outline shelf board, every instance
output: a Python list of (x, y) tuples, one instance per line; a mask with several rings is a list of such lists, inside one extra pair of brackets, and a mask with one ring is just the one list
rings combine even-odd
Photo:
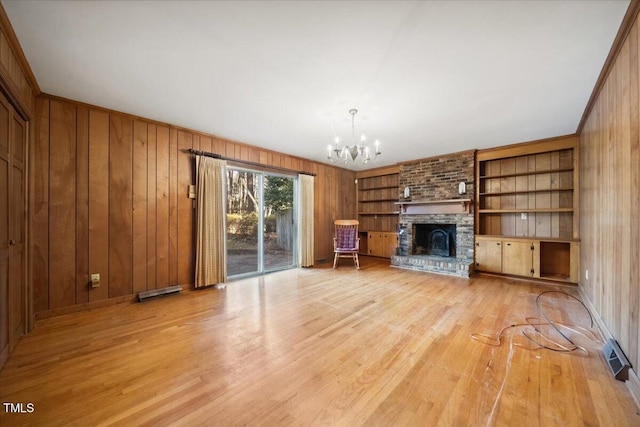
[(512, 213), (544, 213), (567, 212), (572, 212), (575, 210), (572, 208), (538, 208), (536, 209), (480, 209), (478, 212), (481, 214), (489, 214)]
[(493, 175), (489, 176), (487, 175), (478, 177), (481, 179), (490, 179), (511, 177), (524, 176), (544, 174), (573, 171), (575, 168), (559, 168), (557, 169), (553, 169), (534, 171), (520, 172), (516, 173), (506, 174)]
[(569, 275), (561, 274), (540, 274), (540, 278), (543, 279), (561, 281), (570, 281), (570, 277)]
[(386, 199), (367, 200), (360, 200), (357, 202), (362, 203), (366, 203), (385, 202), (396, 202), (397, 200), (397, 198), (384, 198)]
[(563, 188), (544, 189), (511, 191), (499, 192), (487, 192), (479, 193), (480, 196), (490, 196), (509, 195), (517, 194), (540, 193), (553, 192), (568, 191), (572, 191), (575, 189), (572, 187), (565, 187)]
[(379, 212), (358, 212), (358, 215), (368, 216), (375, 215), (398, 215), (399, 213), (399, 211), (383, 211)]
[(533, 240), (543, 242), (555, 242), (564, 243), (579, 242), (579, 239), (569, 238), (544, 237), (534, 236), (521, 236), (499, 235), (491, 235), (477, 234), (476, 237), (491, 239), (514, 240)]
[(398, 189), (399, 187), (398, 185), (395, 185), (391, 186), (385, 186), (366, 188), (359, 188), (358, 191), (367, 191), (385, 189), (391, 189), (393, 188)]

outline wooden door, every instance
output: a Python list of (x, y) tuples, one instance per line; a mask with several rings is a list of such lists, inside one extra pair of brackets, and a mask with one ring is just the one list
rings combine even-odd
[(10, 219), (9, 210), (11, 206), (9, 202), (10, 194), (10, 177), (11, 173), (9, 149), (10, 141), (10, 128), (12, 117), (12, 110), (6, 99), (0, 95), (0, 367), (8, 356), (10, 350), (9, 293), (9, 255), (10, 251), (9, 238)]
[(9, 149), (11, 173), (10, 179), (9, 222), (9, 306), (10, 345), (12, 350), (20, 337), (25, 333), (26, 313), (25, 247), (26, 201), (25, 188), (26, 178), (25, 174), (26, 124), (14, 111), (11, 118), (10, 137), (10, 145)]
[(25, 266), (26, 180), (25, 172), (26, 156), (26, 123), (15, 112), (5, 97), (0, 94), (0, 367), (16, 345), (18, 339), (25, 333), (26, 317), (26, 271)]
[(503, 243), (503, 257), (502, 272), (507, 274), (530, 277), (533, 276), (533, 253), (532, 249), (533, 245), (531, 241), (511, 241), (505, 240)]
[(476, 270), (487, 272), (502, 273), (502, 242), (498, 239), (476, 239), (476, 250), (475, 254), (476, 260)]

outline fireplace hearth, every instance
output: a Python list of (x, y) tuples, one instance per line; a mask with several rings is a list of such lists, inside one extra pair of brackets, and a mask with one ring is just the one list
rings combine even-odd
[(456, 224), (428, 224), (413, 224), (413, 241), (411, 255), (428, 255), (446, 257), (456, 257)]
[(398, 255), (391, 257), (393, 266), (421, 271), (465, 277), (469, 277), (473, 269), (474, 252), (473, 213), (460, 213), (456, 214), (445, 213), (439, 214), (412, 215), (412, 214), (401, 215)]

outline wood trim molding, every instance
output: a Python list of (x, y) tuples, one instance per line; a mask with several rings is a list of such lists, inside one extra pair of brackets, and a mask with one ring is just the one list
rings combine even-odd
[(137, 295), (128, 295), (97, 301), (72, 305), (64, 307), (36, 312), (35, 317), (36, 322), (40, 320), (67, 314), (83, 311), (87, 311), (92, 309), (124, 303), (128, 303), (132, 304), (136, 302), (137, 298)]
[(356, 172), (356, 179), (372, 177), (379, 176), (396, 174), (399, 173), (400, 167), (397, 165), (390, 166), (385, 166)]
[[(41, 320), (62, 315), (84, 311), (88, 311), (93, 309), (120, 304), (134, 304), (139, 302), (137, 293), (118, 297), (85, 303), (77, 304), (70, 306), (47, 310), (35, 313), (35, 320)], [(183, 284), (181, 293), (187, 293), (195, 291), (190, 284)], [(214, 286), (201, 289), (211, 289), (216, 287)]]
[(577, 128), (576, 134), (581, 134), (587, 119), (604, 85), (616, 59), (640, 11), (640, 0), (631, 0), (614, 41), (589, 99)]
[(4, 65), (0, 62), (0, 89), (4, 94), (11, 104), (24, 120), (29, 121), (31, 120), (33, 112), (26, 106), (21, 96), (19, 90), (13, 81)]
[[(598, 311), (586, 294), (581, 284), (579, 284), (577, 288), (579, 294), (582, 301), (591, 313), (593, 318), (605, 341), (610, 338), (615, 340), (615, 336), (611, 332), (603, 320), (598, 313)], [(629, 380), (624, 382), (630, 392), (636, 403), (640, 408), (640, 379), (635, 369), (631, 368), (629, 371)]]
[(40, 88), (18, 40), (14, 30), (3, 6), (0, 3), (0, 28), (5, 35), (14, 54), (15, 54), (20, 66), (24, 73), (33, 91), (35, 97), (41, 93)]
[(577, 134), (568, 135), (508, 145), (492, 148), (480, 150), (477, 151), (477, 161), (489, 160), (497, 158), (510, 157), (524, 155), (534, 154), (562, 149), (575, 148), (577, 146), (578, 138)]

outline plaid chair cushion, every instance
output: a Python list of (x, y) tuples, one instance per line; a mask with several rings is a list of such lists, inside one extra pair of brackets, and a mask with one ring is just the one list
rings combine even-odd
[(350, 228), (348, 229), (338, 229), (336, 239), (336, 250), (343, 251), (356, 250), (356, 228)]

